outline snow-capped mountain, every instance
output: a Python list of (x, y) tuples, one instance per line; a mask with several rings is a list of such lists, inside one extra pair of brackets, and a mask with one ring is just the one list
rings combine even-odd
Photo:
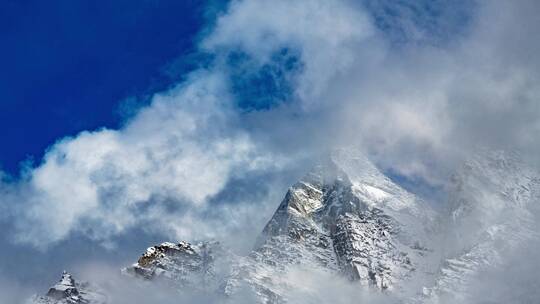
[(430, 237), (435, 231), (434, 223), (435, 213), (426, 203), (393, 182), (362, 156), (349, 150), (335, 150), (329, 158), (317, 166), (302, 179), (289, 189), (284, 199), (262, 233), (253, 253), (239, 265), (241, 276), (232, 276), (236, 281), (248, 281), (264, 299), (286, 298), (286, 291), (291, 287), (280, 283), (280, 279), (291, 265), (307, 265), (345, 276), (363, 286), (398, 293), (406, 292), (405, 285), (413, 277), (424, 277), (427, 273), (427, 256), (432, 254)]
[[(403, 188), (386, 176), (363, 155), (352, 149), (340, 149), (333, 152), (287, 191), (283, 200), (263, 230), (251, 253), (246, 256), (237, 256), (217, 242), (177, 243), (164, 243), (149, 248), (134, 265), (124, 269), (122, 273), (149, 281), (163, 282), (179, 292), (187, 289), (220, 294), (227, 298), (249, 289), (259, 303), (287, 303), (291, 289), (295, 290), (299, 283), (284, 279), (289, 271), (297, 267), (306, 267), (347, 279), (359, 288), (390, 295), (407, 303), (441, 303), (449, 294), (454, 299), (466, 301), (470, 283), (478, 273), (497, 265), (504, 254), (523, 245), (532, 238), (538, 238), (529, 206), (537, 203), (540, 196), (540, 179), (538, 174), (523, 163), (517, 155), (509, 153), (483, 153), (469, 160), (452, 178), (447, 209), (437, 212), (426, 202)], [(89, 300), (83, 287), (73, 282), (71, 276), (65, 278), (46, 297), (36, 298), (37, 303), (102, 303)]]
[(64, 271), (59, 282), (50, 288), (45, 296), (37, 296), (30, 300), (29, 303), (40, 304), (107, 304), (107, 296), (98, 290), (100, 289), (86, 282), (76, 282), (72, 275)]

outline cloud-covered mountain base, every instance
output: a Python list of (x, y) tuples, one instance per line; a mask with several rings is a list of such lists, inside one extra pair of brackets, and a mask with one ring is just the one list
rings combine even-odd
[[(525, 303), (538, 297), (534, 290), (537, 263), (523, 263), (532, 259), (531, 254), (540, 242), (537, 224), (540, 193), (540, 175), (529, 167), (514, 153), (484, 152), (469, 160), (453, 177), (447, 209), (436, 211), (418, 196), (401, 188), (355, 150), (341, 149), (335, 151), (289, 189), (282, 202), (260, 236), (253, 251), (245, 256), (237, 255), (216, 241), (166, 243), (150, 247), (136, 263), (119, 272), (97, 265), (88, 266), (84, 274), (103, 288), (74, 283), (64, 278), (43, 298), (36, 299), (35, 303), (142, 303), (173, 303), (178, 300), (203, 303), (348, 303), (367, 301), (371, 303), (453, 303), (456, 299), (463, 303)], [(500, 293), (485, 294), (485, 290), (500, 285)]]

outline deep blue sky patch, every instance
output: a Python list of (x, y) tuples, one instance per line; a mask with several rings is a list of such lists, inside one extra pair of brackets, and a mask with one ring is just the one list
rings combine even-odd
[[(45, 149), (57, 139), (67, 135), (73, 135), (83, 130), (117, 126), (122, 122), (118, 110), (121, 101), (134, 96), (142, 98), (155, 91), (164, 89), (193, 67), (190, 63), (179, 64), (177, 59), (192, 52), (198, 32), (204, 24), (206, 2), (193, 0), (103, 1), (8, 1), (0, 3), (0, 36), (2, 43), (0, 50), (0, 137), (2, 144), (0, 151), (0, 168), (14, 174), (18, 171), (18, 163), (32, 156), (38, 160)], [(174, 73), (166, 67), (175, 62)]]
[(261, 64), (253, 60), (247, 54), (240, 52), (233, 52), (228, 57), (228, 65), (231, 84), (231, 88), (236, 98), (237, 106), (244, 111), (261, 110), (266, 110), (278, 105), (289, 100), (294, 97), (293, 87), (296, 80), (303, 68), (303, 64), (301, 60), (301, 56), (299, 52), (290, 48), (283, 48), (273, 54), (267, 62)]

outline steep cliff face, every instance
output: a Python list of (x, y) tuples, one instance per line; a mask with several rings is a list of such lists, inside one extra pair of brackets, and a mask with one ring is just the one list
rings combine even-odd
[[(360, 154), (350, 150), (336, 150), (329, 158), (318, 166), (290, 189), (273, 217), (266, 225), (253, 255), (266, 263), (279, 265), (302, 264), (314, 265), (344, 275), (352, 281), (380, 290), (389, 290), (398, 293), (405, 292), (404, 286), (407, 278), (427, 274), (428, 256), (432, 251), (430, 236), (434, 235), (434, 224), (435, 214), (428, 205), (418, 198), (395, 184)], [(260, 277), (260, 273), (254, 273), (252, 277)], [(264, 282), (272, 282), (271, 276)]]
[[(300, 288), (301, 283), (285, 279), (288, 273), (297, 267), (305, 267), (346, 279), (358, 288), (391, 295), (404, 303), (447, 303), (449, 299), (466, 303), (471, 285), (479, 273), (498, 265), (504, 255), (526, 245), (529, 240), (539, 238), (536, 220), (531, 211), (540, 201), (540, 177), (515, 155), (506, 153), (482, 153), (471, 159), (453, 176), (446, 209), (437, 213), (426, 202), (396, 184), (359, 153), (353, 150), (336, 150), (288, 190), (283, 200), (263, 230), (251, 253), (245, 256), (236, 256), (217, 242), (179, 243), (164, 243), (149, 248), (135, 264), (122, 270), (125, 274), (153, 282), (161, 282), (181, 292), (187, 290), (221, 295), (225, 299), (230, 299), (246, 290), (255, 295), (255, 303), (287, 303), (291, 292)], [(102, 303), (92, 298), (87, 286), (75, 283), (70, 275), (64, 274), (62, 281), (50, 290), (47, 296), (34, 299), (39, 304), (51, 303), (60, 304)]]

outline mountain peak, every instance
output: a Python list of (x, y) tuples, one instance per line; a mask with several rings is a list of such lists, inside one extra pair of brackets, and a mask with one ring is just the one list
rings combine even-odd
[(75, 299), (79, 297), (79, 292), (76, 287), (75, 282), (71, 274), (64, 270), (61, 277), (60, 281), (52, 287), (50, 289), (46, 295), (50, 297), (56, 299), (71, 298)]
[(61, 278), (55, 285), (51, 287), (45, 296), (37, 296), (32, 299), (30, 303), (37, 304), (103, 304), (107, 303), (107, 298), (97, 287), (85, 282), (78, 282), (73, 278), (72, 274), (66, 271), (63, 271)]
[(431, 229), (434, 216), (428, 205), (390, 180), (358, 150), (345, 148), (334, 150), (314, 167), (304, 178), (290, 188), (273, 216), (264, 229), (256, 247), (259, 254), (279, 248), (280, 256), (286, 259), (272, 260), (274, 264), (299, 263), (309, 263), (313, 265), (322, 265), (337, 272), (362, 285), (373, 286), (379, 289), (400, 289), (400, 278), (414, 275), (415, 269), (422, 268), (417, 258), (419, 250), (425, 255), (427, 243), (427, 231)]

